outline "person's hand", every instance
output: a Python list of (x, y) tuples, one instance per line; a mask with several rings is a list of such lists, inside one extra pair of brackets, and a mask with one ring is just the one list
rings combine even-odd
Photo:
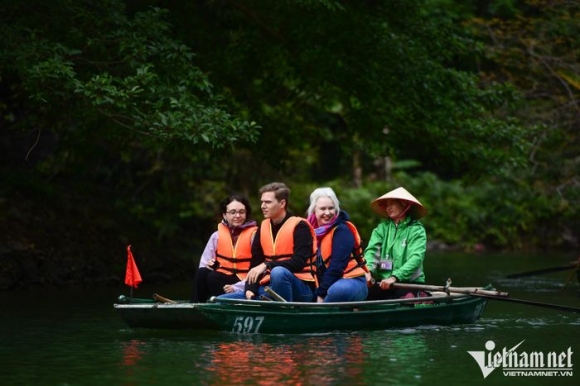
[(266, 267), (265, 263), (262, 263), (257, 266), (251, 269), (248, 273), (247, 278), (246, 276), (247, 283), (252, 284), (257, 283), (259, 278), (266, 269)]
[(207, 264), (206, 267), (207, 268), (213, 270), (214, 268), (215, 263), (215, 259), (210, 259)]
[(324, 303), (324, 299), (322, 297), (318, 296), (317, 297), (317, 303)]
[(249, 300), (253, 300), (251, 299), (255, 296), (253, 292), (248, 290), (248, 291), (245, 292), (246, 299)]
[(395, 277), (391, 276), (390, 278), (384, 279), (380, 282), (380, 288), (383, 290), (388, 290), (391, 286), (391, 285), (397, 281)]
[(365, 272), (365, 276), (367, 284), (367, 286), (370, 288), (374, 283), (375, 285), (375, 281), (372, 277), (372, 274), (369, 272)]
[(226, 284), (223, 288), (225, 293), (231, 293), (235, 292), (234, 287), (232, 285)]

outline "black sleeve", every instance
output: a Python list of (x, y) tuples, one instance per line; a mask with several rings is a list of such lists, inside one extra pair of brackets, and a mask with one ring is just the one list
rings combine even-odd
[[(252, 256), (250, 264), (250, 269), (257, 266), (263, 262), (264, 262), (265, 258), (262, 247), (260, 241), (260, 225), (257, 230), (252, 243), (251, 250)], [(246, 281), (245, 286), (244, 293), (249, 290), (253, 292), (256, 295), (258, 295), (259, 283), (249, 284)]]
[(250, 265), (250, 269), (259, 265), (266, 260), (265, 258), (262, 246), (260, 240), (260, 232), (261, 226), (259, 226), (254, 237), (251, 248), (251, 256), (252, 254)]

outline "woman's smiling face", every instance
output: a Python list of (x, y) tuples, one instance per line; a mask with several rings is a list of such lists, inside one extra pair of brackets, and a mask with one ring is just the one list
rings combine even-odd
[(332, 200), (328, 197), (319, 197), (316, 202), (315, 208), (314, 209), (314, 213), (319, 227), (320, 226), (325, 225), (331, 222), (335, 218), (337, 214), (336, 209)]

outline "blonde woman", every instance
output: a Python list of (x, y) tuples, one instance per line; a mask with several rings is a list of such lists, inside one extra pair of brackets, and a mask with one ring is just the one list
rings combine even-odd
[(307, 219), (315, 230), (317, 246), (317, 262), (318, 286), (315, 291), (316, 301), (320, 303), (327, 302), (362, 301), (367, 297), (368, 290), (365, 275), (365, 266), (361, 254), (361, 240), (357, 229), (349, 220), (348, 214), (340, 209), (339, 201), (334, 191), (329, 187), (322, 187), (314, 190), (310, 196), (310, 205), (307, 212)]

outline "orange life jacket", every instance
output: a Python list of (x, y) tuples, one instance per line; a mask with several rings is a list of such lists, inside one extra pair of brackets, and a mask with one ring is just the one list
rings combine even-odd
[[(355, 241), (353, 249), (351, 253), (351, 257), (343, 273), (343, 278), (350, 278), (362, 276), (368, 271), (363, 255), (362, 241), (359, 233), (356, 227), (349, 221), (345, 221), (345, 223), (354, 236)], [(330, 264), (330, 260), (332, 253), (332, 240), (337, 227), (334, 227), (331, 232), (328, 232), (321, 241), (320, 246), (320, 254), (326, 268), (328, 268)]]
[(235, 274), (241, 281), (245, 278), (249, 270), (251, 258), (251, 245), (253, 236), (256, 232), (257, 226), (247, 228), (242, 230), (238, 238), (235, 246), (234, 246), (229, 228), (225, 225), (220, 223), (218, 226), (218, 238), (216, 254), (216, 259), (219, 265), (216, 271), (229, 275)]
[[(310, 224), (305, 219), (295, 216), (290, 216), (284, 223), (279, 230), (275, 238), (273, 236), (271, 219), (267, 219), (262, 222), (260, 229), (260, 240), (265, 258), (265, 262), (276, 262), (288, 260), (291, 258), (294, 252), (294, 231), (297, 225), (302, 221), (308, 225), (313, 239), (313, 244), (312, 253), (302, 271), (292, 273), (298, 278), (303, 281), (312, 282), (316, 282), (316, 268), (315, 264), (316, 252), (316, 238), (314, 230)], [(262, 286), (270, 281), (270, 276), (268, 272), (259, 282)]]

